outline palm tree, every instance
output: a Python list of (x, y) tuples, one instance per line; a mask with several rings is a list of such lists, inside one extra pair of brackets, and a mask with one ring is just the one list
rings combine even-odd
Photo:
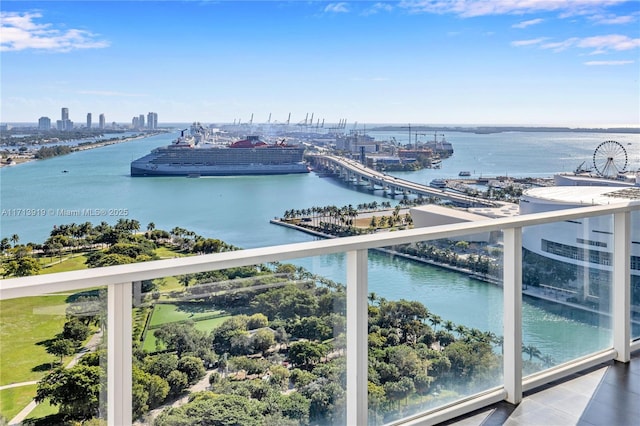
[(12, 242), (14, 247), (16, 246), (20, 239), (18, 234), (13, 234), (10, 238), (10, 239)]
[(2, 238), (2, 239), (0, 242), (0, 252), (4, 253), (4, 252), (10, 248), (11, 248), (11, 246), (8, 238)]
[(446, 320), (443, 325), (444, 329), (450, 332), (454, 330), (455, 326), (455, 324), (450, 320)]
[(370, 292), (368, 296), (368, 300), (370, 301), (372, 305), (376, 302), (377, 298), (377, 294), (374, 292)]
[(539, 349), (532, 345), (523, 345), (521, 350), (529, 355), (529, 360), (531, 361), (533, 357), (535, 357), (539, 358), (541, 355), (541, 353)]
[(456, 330), (456, 333), (461, 337), (465, 336), (468, 331), (468, 329), (463, 325), (458, 325), (455, 330)]
[(435, 314), (431, 313), (429, 319), (429, 321), (435, 330), (438, 325), (442, 323), (442, 318), (439, 316)]

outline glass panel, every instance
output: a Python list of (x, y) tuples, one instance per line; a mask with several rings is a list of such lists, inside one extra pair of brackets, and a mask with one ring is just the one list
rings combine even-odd
[(458, 400), (501, 384), (503, 373), (501, 348), (503, 300), (501, 287), (502, 279), (502, 246), (500, 233), (468, 235), (451, 240), (426, 241), (413, 244), (389, 247), (382, 251), (371, 250), (369, 257), (369, 290), (370, 294), (369, 335), (369, 423), (373, 425), (384, 424)]
[(631, 275), (630, 279), (631, 283), (631, 323), (632, 321), (631, 334), (632, 340), (640, 338), (640, 225), (640, 211), (633, 211), (631, 215)]
[(212, 424), (221, 419), (232, 419), (239, 424), (345, 424), (345, 357), (346, 298), (343, 283), (315, 274), (314, 264), (321, 270), (336, 260), (341, 263), (345, 256), (297, 260), (293, 263), (276, 263), (233, 268), (210, 272), (163, 278), (134, 285), (134, 316), (133, 333), (136, 358), (133, 377), (133, 418), (146, 424), (171, 425), (197, 412), (201, 424)]
[(94, 418), (106, 419), (106, 338), (103, 338), (106, 318), (106, 289), (93, 289), (84, 291), (49, 294), (0, 301), (0, 403), (2, 419), (13, 425), (24, 421), (45, 424), (63, 424), (63, 420), (80, 420)]
[(523, 298), (532, 308), (523, 312), (523, 375), (527, 375), (613, 346), (610, 316), (613, 243), (613, 220), (611, 215), (559, 222), (523, 228)]

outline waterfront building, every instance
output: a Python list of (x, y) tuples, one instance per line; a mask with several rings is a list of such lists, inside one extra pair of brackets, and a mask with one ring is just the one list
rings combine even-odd
[(147, 115), (147, 128), (151, 130), (156, 129), (157, 129), (157, 113), (153, 112), (149, 112)]
[(336, 137), (336, 149), (356, 153), (361, 153), (362, 150), (367, 153), (371, 153), (379, 151), (379, 146), (380, 142), (376, 142), (374, 137), (361, 133), (353, 132), (349, 135), (340, 136)]
[(131, 126), (133, 129), (140, 128), (140, 126), (139, 117), (135, 116), (132, 119)]
[(92, 115), (91, 113), (87, 113), (86, 125), (87, 129), (91, 129), (92, 125)]
[(40, 130), (47, 131), (51, 130), (51, 119), (48, 117), (43, 116), (39, 118), (38, 123), (38, 129)]
[[(470, 208), (466, 210), (432, 204), (410, 208), (410, 214), (415, 227), (419, 228), (468, 222), (473, 222), (485, 220), (489, 218), (506, 217), (514, 216), (518, 214), (518, 208), (516, 204), (505, 203), (501, 206), (496, 208)], [(486, 243), (495, 242), (497, 238), (495, 234), (487, 233), (468, 235), (461, 237), (452, 238), (453, 241), (485, 242)]]
[(69, 120), (69, 109), (65, 107), (64, 106), (61, 110), (61, 119), (62, 121)]
[(138, 127), (142, 129), (143, 128), (145, 127), (145, 116), (142, 114), (141, 113), (138, 117)]
[(100, 129), (104, 129), (105, 127), (105, 116), (103, 113), (99, 115), (99, 127)]
[[(611, 216), (603, 216), (581, 221), (566, 221), (532, 227), (523, 230), (523, 247), (525, 254), (532, 253), (533, 260), (542, 259), (574, 273), (573, 279), (566, 283), (566, 290), (574, 293), (582, 303), (592, 301), (609, 292), (602, 290), (610, 284), (613, 271), (613, 224)], [(526, 214), (547, 212), (572, 208), (623, 203), (640, 200), (640, 176), (637, 185), (627, 184), (621, 187), (619, 181), (598, 179), (594, 178), (585, 182), (586, 186), (581, 185), (534, 188), (525, 191), (520, 202), (520, 214)], [(640, 226), (632, 226), (630, 234), (631, 243), (631, 299), (636, 312), (640, 312)], [(600, 186), (591, 186), (599, 180)]]
[(56, 125), (57, 130), (62, 131), (68, 131), (73, 129), (74, 125), (74, 124), (71, 120), (65, 119), (67, 120), (57, 120)]

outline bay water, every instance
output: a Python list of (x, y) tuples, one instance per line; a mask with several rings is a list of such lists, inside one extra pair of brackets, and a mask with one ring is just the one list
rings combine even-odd
[[(380, 193), (356, 191), (337, 181), (314, 174), (274, 176), (204, 177), (196, 179), (177, 177), (132, 178), (128, 175), (130, 162), (146, 154), (153, 148), (169, 144), (175, 134), (164, 134), (0, 169), (0, 237), (19, 235), (21, 243), (32, 242), (43, 243), (54, 225), (89, 221), (95, 224), (105, 221), (112, 224), (121, 218), (139, 220), (142, 230), (152, 221), (158, 229), (185, 228), (205, 237), (218, 238), (239, 247), (249, 248), (308, 241), (315, 238), (307, 234), (268, 223), (271, 218), (282, 216), (286, 210), (329, 205), (354, 205), (374, 201), (391, 201)], [(551, 177), (555, 173), (572, 171), (582, 163), (589, 167), (596, 146), (607, 140), (617, 140), (627, 150), (628, 170), (640, 169), (640, 134), (544, 132), (511, 132), (488, 134), (448, 132), (445, 137), (454, 147), (455, 154), (442, 162), (442, 168), (392, 174), (424, 184), (436, 178), (454, 178), (462, 170), (471, 172), (473, 176)], [(389, 300), (409, 299), (419, 301), (446, 320), (502, 335), (502, 290), (496, 286), (473, 280), (464, 275), (371, 252), (369, 264), (369, 291)], [(610, 335), (593, 324), (563, 315), (552, 314), (544, 305), (526, 300), (524, 306), (524, 344), (535, 346), (558, 362), (609, 345)], [(345, 282), (345, 259), (341, 254), (294, 262), (336, 281)], [(378, 140), (388, 140), (392, 135), (401, 143), (408, 143), (408, 134), (401, 132), (373, 132), (368, 132)], [(429, 140), (434, 135), (420, 135), (421, 140)]]

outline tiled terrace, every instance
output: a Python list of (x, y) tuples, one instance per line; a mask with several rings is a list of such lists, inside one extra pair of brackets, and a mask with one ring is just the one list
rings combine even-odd
[(640, 352), (634, 352), (629, 363), (611, 361), (576, 374), (562, 380), (558, 380), (524, 394), (523, 402), (516, 406), (503, 401), (452, 420), (443, 424), (460, 426), (537, 425), (632, 426), (640, 423)]

